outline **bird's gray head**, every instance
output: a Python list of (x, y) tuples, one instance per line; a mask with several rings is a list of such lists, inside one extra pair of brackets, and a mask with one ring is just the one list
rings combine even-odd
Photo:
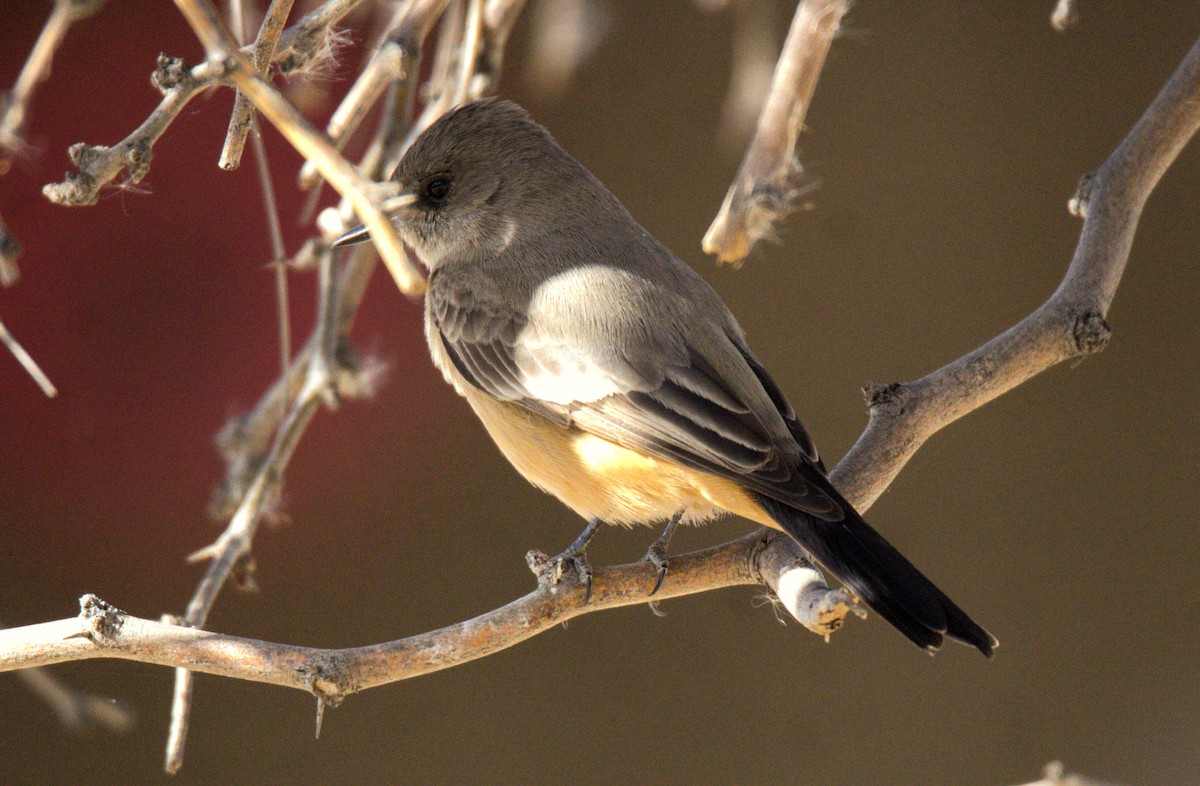
[[(538, 206), (551, 205), (576, 183), (580, 171), (589, 182), (592, 178), (556, 144), (548, 132), (514, 102), (486, 99), (459, 107), (440, 118), (418, 137), (400, 163), (395, 174), (401, 193), (400, 201), (411, 200), (390, 216), (399, 233), (432, 271), (449, 260), (496, 253), (511, 244), (519, 231), (524, 235), (535, 232), (542, 217), (554, 211), (539, 210)], [(337, 246), (368, 239), (361, 227), (339, 238)]]

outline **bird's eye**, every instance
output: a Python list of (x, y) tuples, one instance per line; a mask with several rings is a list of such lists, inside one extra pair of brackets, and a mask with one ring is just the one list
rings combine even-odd
[(442, 203), (447, 198), (451, 183), (450, 179), (445, 176), (437, 176), (426, 183), (424, 189), (425, 193), (429, 200), (435, 203)]

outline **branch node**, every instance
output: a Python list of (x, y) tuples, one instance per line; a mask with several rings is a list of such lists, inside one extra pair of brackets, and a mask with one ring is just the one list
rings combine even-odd
[(1097, 183), (1096, 172), (1089, 172), (1081, 177), (1075, 193), (1068, 202), (1068, 210), (1073, 215), (1086, 220), (1090, 200), (1095, 190)]
[(84, 627), (83, 633), (94, 643), (100, 646), (107, 646), (114, 643), (119, 634), (124, 622), (125, 613), (91, 593), (87, 593), (80, 598), (80, 614), (79, 618)]
[(129, 146), (124, 155), (124, 164), (130, 183), (139, 183), (148, 173), (150, 168), (152, 156), (152, 148), (148, 140), (140, 139)]
[(345, 657), (336, 653), (322, 652), (312, 657), (305, 663), (297, 667), (297, 672), (306, 679), (311, 693), (319, 700), (318, 711), (318, 733), (319, 735), (320, 714), (324, 706), (337, 707), (347, 695), (357, 689), (352, 683), (352, 671)]
[(894, 382), (885, 384), (872, 382), (868, 382), (862, 386), (862, 392), (869, 409), (873, 412), (879, 411), (894, 414), (902, 414), (905, 410), (912, 393), (904, 383)]
[(88, 167), (92, 164), (101, 156), (109, 152), (109, 148), (97, 145), (91, 145), (81, 142), (71, 145), (68, 149), (68, 155), (71, 162), (77, 167), (81, 169)]
[(526, 563), (531, 571), (538, 579), (540, 584), (544, 574), (547, 572), (546, 567), (550, 557), (544, 552), (537, 549), (530, 549), (525, 556)]
[(1111, 329), (1101, 313), (1093, 311), (1087, 311), (1077, 316), (1073, 322), (1072, 331), (1072, 336), (1076, 350), (1081, 354), (1093, 354), (1103, 350), (1111, 336)]
[(157, 59), (156, 68), (151, 77), (151, 83), (159, 92), (165, 95), (171, 91), (178, 88), (191, 78), (191, 72), (182, 58), (171, 57), (161, 52)]

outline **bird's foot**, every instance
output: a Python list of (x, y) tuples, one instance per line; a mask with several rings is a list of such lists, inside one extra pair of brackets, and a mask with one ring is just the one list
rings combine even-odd
[[(660, 536), (649, 547), (643, 559), (656, 569), (656, 581), (648, 597), (653, 597), (661, 588), (669, 568), (669, 560), (666, 554), (670, 541), (682, 517), (682, 511), (673, 516)], [(650, 601), (648, 604), (652, 612), (658, 616), (665, 616), (655, 601)]]
[(589, 602), (592, 592), (592, 569), (586, 557), (586, 549), (598, 529), (601, 522), (597, 519), (593, 519), (574, 542), (560, 554), (554, 557), (548, 557), (540, 551), (530, 551), (526, 558), (531, 569), (540, 581), (552, 587), (562, 582), (564, 576), (573, 571), (581, 582), (585, 584), (584, 606)]

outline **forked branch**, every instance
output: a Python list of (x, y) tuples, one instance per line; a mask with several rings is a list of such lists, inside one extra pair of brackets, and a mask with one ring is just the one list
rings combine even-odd
[[(1063, 282), (1047, 304), (998, 337), (919, 382), (875, 389), (871, 423), (856, 447), (832, 474), (852, 504), (866, 510), (925, 437), (1055, 363), (1101, 349), (1109, 331), (1104, 318), (1125, 266), (1142, 207), (1159, 179), (1200, 125), (1200, 45), (1199, 41), (1124, 141), (1098, 170), (1086, 179), (1072, 205), (1086, 219), (1074, 259)], [(87, 595), (79, 617), (0, 632), (0, 671), (98, 657), (113, 657), (174, 666), (309, 690), (324, 701), (336, 701), (346, 694), (486, 656), (580, 614), (644, 601), (653, 571), (647, 563), (596, 569), (591, 602), (584, 606), (584, 589), (574, 576), (555, 584), (541, 570), (538, 590), (506, 606), (447, 628), (384, 644), (337, 650), (319, 650), (240, 639), (131, 617)], [(792, 541), (761, 531), (712, 549), (675, 557), (660, 594), (666, 598), (739, 584), (768, 583), (778, 574), (796, 570)], [(815, 578), (807, 586), (825, 600), (833, 600)], [(545, 559), (532, 554), (531, 565), (536, 570)]]

